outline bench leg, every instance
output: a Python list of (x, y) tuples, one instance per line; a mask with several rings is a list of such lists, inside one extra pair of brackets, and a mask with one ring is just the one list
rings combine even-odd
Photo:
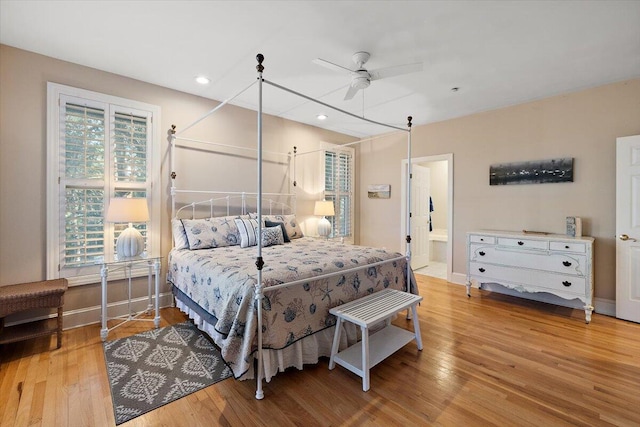
[(369, 342), (369, 336), (367, 328), (364, 326), (361, 327), (362, 333), (362, 369), (363, 387), (363, 391), (368, 391), (370, 387), (370, 377)]
[(417, 314), (417, 304), (414, 304), (411, 308), (413, 315), (413, 320), (415, 337), (418, 349), (422, 351), (423, 347), (420, 330), (419, 320)]
[(335, 365), (335, 356), (338, 352), (341, 333), (341, 323), (342, 319), (339, 317), (337, 317), (334, 336), (329, 364), (329, 368), (330, 370), (334, 369)]
[(63, 319), (62, 321), (63, 309), (62, 306), (58, 307), (57, 326), (57, 348), (61, 348), (62, 341)]

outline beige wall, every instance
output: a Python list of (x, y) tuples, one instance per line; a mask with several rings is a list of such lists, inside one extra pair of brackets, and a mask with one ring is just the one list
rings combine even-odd
[[(46, 218), (45, 214), (46, 166), (46, 83), (53, 82), (161, 106), (162, 212), (161, 250), (164, 257), (172, 245), (170, 233), (169, 168), (168, 146), (165, 132), (175, 123), (180, 130), (217, 105), (214, 101), (6, 46), (0, 44), (0, 285), (42, 280), (46, 278)], [(255, 155), (249, 152), (221, 153), (204, 156), (201, 149), (184, 150), (176, 166), (178, 188), (196, 187), (201, 189), (256, 191)], [(227, 105), (217, 113), (186, 132), (184, 136), (230, 144), (256, 146), (256, 112)], [(264, 142), (266, 150), (289, 152), (295, 144), (302, 151), (317, 149), (321, 142), (344, 143), (355, 139), (344, 135), (266, 115), (264, 122)], [(264, 192), (289, 191), (289, 164), (286, 157), (280, 159), (266, 156)], [(65, 312), (95, 306), (100, 303), (98, 284), (70, 288), (65, 298)], [(303, 221), (312, 217), (313, 201), (320, 196), (312, 191), (303, 191), (298, 202), (298, 213)], [(298, 180), (306, 189), (305, 177), (301, 171)]]
[[(465, 232), (485, 228), (518, 230), (525, 229), (564, 233), (564, 218), (570, 215), (583, 217), (584, 234), (596, 237), (596, 297), (614, 300), (615, 296), (615, 137), (640, 133), (640, 78), (503, 109), (413, 128), (413, 157), (454, 153), (454, 180), (453, 269), (455, 273), (466, 274)], [(214, 101), (0, 45), (0, 285), (43, 279), (46, 274), (46, 229), (45, 206), (46, 170), (46, 83), (50, 81), (158, 105), (162, 108), (162, 132), (175, 123), (179, 130), (216, 105)], [(357, 150), (356, 213), (359, 243), (404, 251), (400, 244), (400, 164), (406, 153), (406, 136), (401, 134), (363, 143)], [(220, 153), (207, 162), (198, 150), (190, 150), (177, 166), (179, 188), (201, 182), (205, 188), (251, 190), (256, 180), (252, 159), (236, 154)], [(532, 185), (488, 186), (488, 167), (494, 163), (542, 159), (556, 157), (575, 157), (575, 179), (573, 183)], [(343, 143), (353, 139), (343, 135), (268, 116), (265, 120), (265, 149), (287, 152), (296, 144), (301, 152), (319, 147), (320, 141)], [(184, 136), (237, 144), (255, 144), (255, 112), (229, 106)], [(313, 226), (312, 205), (317, 196), (311, 166), (297, 170), (301, 199), (297, 205), (299, 215)], [(163, 218), (162, 255), (166, 254), (171, 247), (170, 221), (168, 148), (162, 147)], [(73, 287), (67, 294), (65, 311), (99, 305), (99, 285)], [(267, 164), (265, 191), (287, 191), (288, 183), (282, 174), (291, 167), (286, 160)], [(388, 183), (392, 185), (391, 200), (367, 199), (366, 186), (374, 183)], [(198, 162), (199, 174), (185, 174), (185, 163)], [(228, 179), (229, 173), (235, 173), (233, 182)]]
[[(453, 273), (466, 274), (465, 238), (468, 231), (479, 229), (520, 230), (525, 229), (565, 234), (565, 216), (583, 217), (583, 234), (595, 237), (595, 297), (615, 300), (615, 151), (616, 137), (640, 134), (640, 78), (529, 103), (432, 124), (414, 127), (412, 135), (414, 157), (454, 153), (453, 245)], [(392, 200), (368, 200), (364, 189), (368, 184), (384, 182), (399, 190), (401, 159), (406, 158), (405, 137), (400, 134), (366, 143), (359, 149), (360, 180), (360, 243), (400, 249), (400, 191), (392, 191)], [(573, 156), (575, 176), (573, 183), (525, 185), (489, 186), (489, 166), (495, 163), (546, 159)]]

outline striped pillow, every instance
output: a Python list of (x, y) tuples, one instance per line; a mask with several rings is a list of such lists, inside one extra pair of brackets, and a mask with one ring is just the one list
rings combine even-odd
[(240, 235), (240, 246), (244, 248), (257, 245), (257, 230), (258, 224), (257, 220), (253, 219), (234, 219)]

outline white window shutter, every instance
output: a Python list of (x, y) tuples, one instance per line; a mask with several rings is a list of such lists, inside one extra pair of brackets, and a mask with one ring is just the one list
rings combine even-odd
[[(97, 262), (114, 254), (116, 238), (128, 225), (107, 223), (104, 219), (111, 197), (139, 197), (148, 199), (151, 220), (147, 222), (132, 225), (143, 233), (147, 250), (159, 253), (160, 201), (159, 186), (152, 186), (152, 179), (159, 179), (159, 150), (153, 150), (154, 135), (160, 135), (152, 116), (160, 114), (160, 107), (75, 88), (48, 83), (47, 136), (48, 151), (47, 196), (47, 278), (86, 276), (100, 272)], [(91, 283), (97, 279), (86, 277), (76, 283)]]
[(325, 199), (334, 201), (335, 216), (328, 218), (332, 226), (332, 233), (331, 237), (339, 236), (344, 237), (351, 237), (353, 233), (352, 227), (353, 209), (353, 191), (352, 193), (354, 175), (353, 172), (353, 154), (352, 150), (328, 149), (325, 152), (325, 163), (324, 167), (325, 179)]

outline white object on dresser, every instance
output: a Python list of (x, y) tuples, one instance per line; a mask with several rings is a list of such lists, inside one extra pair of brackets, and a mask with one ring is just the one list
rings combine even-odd
[(520, 292), (545, 292), (569, 300), (578, 299), (584, 303), (586, 323), (590, 322), (593, 309), (593, 237), (570, 237), (562, 235), (521, 233), (515, 232), (478, 231), (467, 233), (467, 293), (469, 297), (472, 281), (477, 282), (479, 288), (485, 283), (495, 283)]

